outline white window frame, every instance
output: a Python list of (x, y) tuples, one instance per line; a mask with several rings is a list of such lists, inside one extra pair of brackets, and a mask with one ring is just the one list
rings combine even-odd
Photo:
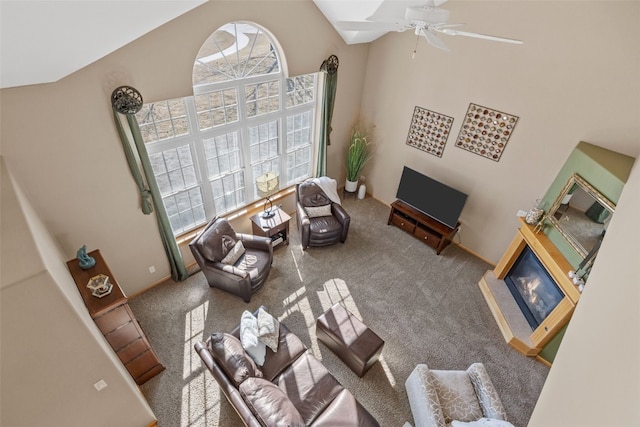
[[(163, 201), (181, 192), (199, 188), (202, 196), (205, 218), (186, 227), (175, 227), (172, 221), (172, 228), (176, 237), (189, 232), (205, 224), (213, 217), (226, 214), (251, 205), (260, 199), (255, 188), (254, 166), (260, 162), (251, 160), (249, 128), (267, 122), (277, 122), (277, 154), (271, 158), (277, 160), (277, 171), (280, 175), (280, 189), (284, 189), (313, 175), (315, 168), (315, 161), (317, 149), (317, 125), (319, 106), (321, 99), (319, 86), (323, 79), (319, 78), (319, 72), (297, 77), (313, 78), (313, 97), (305, 102), (287, 106), (287, 89), (288, 81), (296, 82), (296, 77), (287, 78), (281, 68), (279, 73), (269, 74), (194, 86), (194, 95), (181, 98), (185, 105), (189, 130), (188, 134), (156, 141), (145, 141), (149, 156), (186, 145), (190, 148), (198, 183), (163, 196)], [(210, 175), (205, 154), (204, 141), (231, 133), (237, 131), (240, 147), (240, 168), (244, 181), (243, 203), (220, 210), (216, 210)], [(237, 92), (238, 121), (214, 126), (200, 131), (195, 98), (200, 95), (229, 88), (235, 88)], [(247, 105), (245, 93), (245, 85), (249, 85), (275, 81), (279, 81), (279, 109), (247, 118)], [(306, 113), (309, 116), (309, 145), (297, 146), (287, 151), (287, 118)], [(307, 147), (309, 151), (307, 174), (288, 180), (288, 154)], [(214, 179), (230, 175), (224, 173)]]

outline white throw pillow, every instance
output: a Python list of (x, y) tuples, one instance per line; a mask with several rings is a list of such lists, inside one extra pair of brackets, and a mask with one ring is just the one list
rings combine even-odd
[(258, 312), (257, 320), (258, 324), (258, 336), (260, 341), (270, 348), (273, 352), (277, 352), (279, 339), (279, 321), (261, 307)]
[(221, 262), (225, 264), (234, 265), (240, 258), (245, 252), (245, 249), (242, 241), (238, 240), (233, 247), (228, 253), (221, 261)]
[(256, 317), (249, 311), (245, 310), (242, 315), (240, 325), (240, 339), (243, 349), (248, 353), (258, 366), (263, 366), (266, 354), (266, 345), (258, 339), (258, 322)]
[(330, 216), (332, 215), (331, 210), (331, 206), (332, 205), (328, 204), (326, 205), (315, 207), (304, 207), (305, 211), (310, 218), (318, 217), (323, 216)]

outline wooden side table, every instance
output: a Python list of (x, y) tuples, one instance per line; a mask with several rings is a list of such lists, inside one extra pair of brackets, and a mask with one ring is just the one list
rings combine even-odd
[[(79, 268), (78, 259), (68, 260), (67, 265), (87, 308), (90, 315), (113, 349), (116, 354), (139, 386), (165, 369), (159, 360), (128, 304), (128, 300), (99, 251), (95, 250), (87, 254), (94, 258), (96, 262), (94, 266), (86, 270)], [(91, 290), (86, 286), (90, 279), (102, 273), (109, 277), (109, 281), (113, 286), (111, 293), (100, 298), (93, 296)]]
[(282, 237), (282, 243), (289, 244), (289, 222), (291, 218), (288, 214), (281, 209), (279, 208), (274, 210), (275, 215), (270, 218), (263, 218), (261, 213), (255, 215), (250, 218), (252, 225), (252, 233), (255, 235), (269, 237), (275, 241), (278, 237)]

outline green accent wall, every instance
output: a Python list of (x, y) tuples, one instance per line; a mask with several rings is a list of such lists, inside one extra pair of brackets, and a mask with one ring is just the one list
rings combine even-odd
[(559, 347), (563, 337), (566, 331), (568, 324), (565, 325), (547, 344), (541, 351), (539, 354), (539, 356), (550, 363), (553, 363)]
[[(572, 152), (558, 174), (541, 201), (541, 205), (547, 210), (551, 207), (572, 175), (576, 173), (588, 182), (614, 204), (618, 202), (620, 195), (632, 169), (635, 158), (619, 153), (585, 142), (580, 142)], [(582, 261), (582, 257), (577, 253), (554, 227), (547, 224), (544, 228), (544, 232), (556, 246), (574, 268)]]
[[(576, 173), (589, 183), (613, 203), (617, 204), (620, 196), (634, 164), (635, 158), (619, 153), (585, 142), (580, 142), (573, 150), (541, 201), (541, 205), (546, 211), (551, 207), (572, 175)], [(573, 267), (577, 268), (583, 258), (551, 224), (544, 227), (544, 232)], [(549, 362), (553, 362), (565, 332), (567, 325), (565, 325), (540, 352), (540, 356)]]

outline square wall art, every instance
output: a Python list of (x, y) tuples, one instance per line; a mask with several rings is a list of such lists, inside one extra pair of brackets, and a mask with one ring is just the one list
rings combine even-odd
[(467, 111), (466, 115), (456, 142), (456, 146), (486, 158), (493, 160), (497, 162), (504, 151), (519, 117), (471, 103)]
[(416, 106), (413, 115), (408, 135), (406, 144), (427, 152), (441, 158), (453, 123), (453, 118), (442, 114), (438, 113)]

